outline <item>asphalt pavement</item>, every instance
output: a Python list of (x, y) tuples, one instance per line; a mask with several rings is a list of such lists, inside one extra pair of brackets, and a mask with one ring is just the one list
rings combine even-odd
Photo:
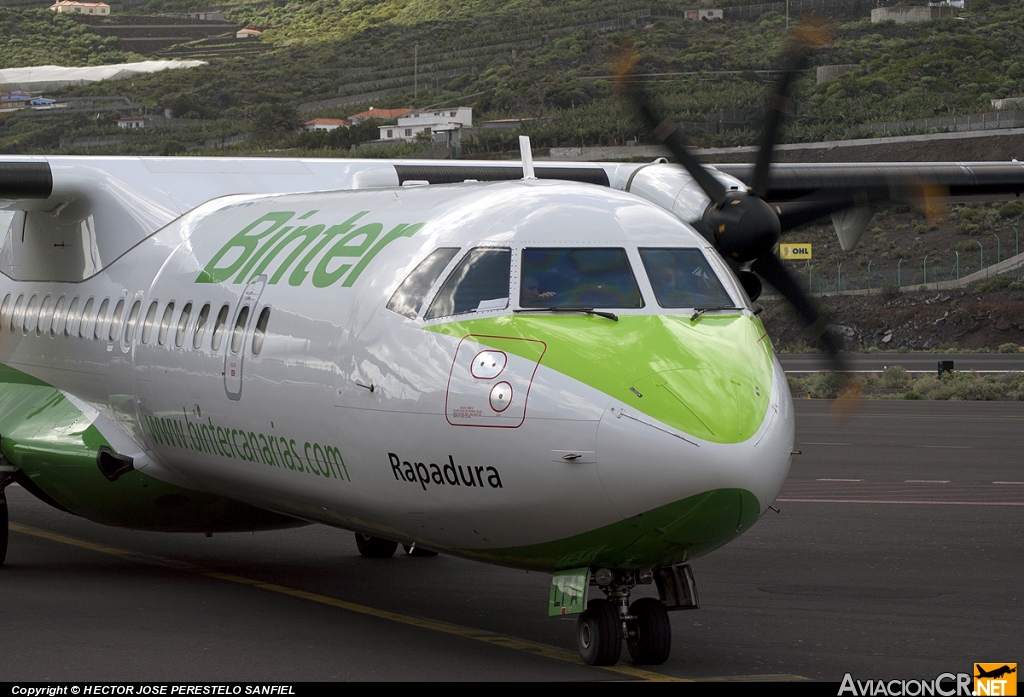
[[(980, 373), (999, 373), (1024, 371), (1024, 353), (1010, 354), (988, 353), (956, 353), (952, 354), (930, 353), (918, 353), (879, 352), (875, 353), (853, 353), (843, 354), (849, 371), (880, 373), (887, 367), (893, 365), (900, 365), (909, 372), (927, 372), (936, 373), (939, 361), (953, 361), (955, 370), (967, 372), (972, 371)], [(778, 357), (783, 368), (787, 373), (806, 373), (830, 369), (828, 356), (821, 353), (809, 353), (789, 354), (779, 353)]]
[(12, 527), (7, 564), (0, 571), (0, 681), (49, 680), (275, 681), (338, 680), (689, 680), (802, 679), (839, 681), (847, 671), (856, 679), (931, 679), (943, 672), (970, 672), (974, 662), (1024, 659), (1022, 561), (1024, 557), (1024, 403), (866, 401), (853, 421), (837, 421), (829, 401), (797, 400), (797, 450), (789, 481), (775, 505), (751, 530), (727, 546), (693, 563), (702, 609), (672, 613), (673, 652), (664, 666), (590, 668), (575, 656), (574, 621), (545, 616), (550, 576), (495, 567), (449, 557), (370, 560), (359, 557), (350, 533), (321, 526), (274, 532), (205, 536), (144, 533), (98, 526), (47, 507), (16, 486), (8, 489)]

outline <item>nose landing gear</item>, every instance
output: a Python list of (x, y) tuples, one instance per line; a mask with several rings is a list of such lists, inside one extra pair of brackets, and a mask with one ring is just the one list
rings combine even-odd
[[(612, 572), (607, 569), (599, 569), (594, 575), (596, 584), (607, 598), (590, 600), (585, 611), (579, 615), (577, 626), (577, 641), (580, 655), (587, 664), (599, 666), (613, 665), (620, 660), (623, 638), (633, 663), (648, 665), (661, 665), (668, 659), (671, 649), (671, 627), (667, 610), (695, 609), (699, 607), (692, 575), (688, 566), (677, 566), (657, 570)], [(639, 583), (649, 583), (653, 580), (657, 583), (659, 598), (644, 597), (630, 603), (631, 590)]]

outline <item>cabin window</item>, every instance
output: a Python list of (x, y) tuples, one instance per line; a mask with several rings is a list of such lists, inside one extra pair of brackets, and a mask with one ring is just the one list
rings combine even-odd
[(233, 354), (237, 354), (241, 347), (245, 329), (250, 311), (249, 306), (244, 306), (238, 314), (232, 335), (230, 348)]
[(16, 300), (14, 310), (11, 315), (10, 324), (10, 330), (13, 332), (20, 323), (20, 319), (23, 307), (24, 299), (24, 295), (20, 294)]
[(256, 327), (254, 331), (252, 346), (252, 351), (253, 355), (258, 355), (262, 348), (271, 311), (270, 307), (265, 307), (262, 311), (258, 319)]
[(216, 352), (219, 348), (223, 339), (224, 329), (228, 318), (229, 310), (229, 306), (225, 303), (219, 312), (213, 332), (212, 341), (212, 350)]
[(94, 301), (94, 299), (90, 297), (86, 302), (83, 308), (78, 329), (78, 337), (84, 339), (86, 336), (89, 318), (91, 314)]
[(11, 294), (7, 294), (4, 299), (0, 308), (0, 326), (6, 325), (9, 319), (8, 312), (10, 308), (11, 300)]
[(71, 337), (75, 332), (73, 323), (78, 317), (77, 310), (79, 302), (78, 296), (75, 296), (68, 307), (67, 316), (64, 327), (64, 337)]
[(736, 305), (720, 281), (702, 250), (695, 248), (640, 248), (639, 252), (659, 305), (664, 308), (726, 307)]
[(193, 341), (193, 345), (194, 349), (198, 349), (201, 347), (211, 307), (210, 303), (206, 303), (201, 309), (197, 321)]
[(451, 260), (458, 252), (459, 248), (440, 248), (435, 250), (416, 266), (413, 270), (399, 286), (393, 294), (386, 307), (390, 310), (409, 318), (415, 318), (424, 304), (427, 294)]
[(66, 295), (61, 295), (57, 301), (51, 323), (49, 329), (49, 335), (54, 338), (60, 330), (60, 325), (64, 317), (63, 313), (66, 302)]
[(107, 309), (109, 305), (109, 299), (105, 298), (102, 302), (97, 312), (96, 321), (95, 319), (93, 335), (94, 339), (99, 340), (102, 335), (102, 323), (105, 323), (107, 318), (106, 315)]
[(119, 299), (111, 317), (110, 325), (108, 335), (108, 341), (115, 341), (118, 337), (121, 329), (123, 309), (125, 304), (123, 298)]
[(53, 317), (50, 313), (52, 304), (52, 296), (46, 295), (41, 304), (36, 324), (35, 331), (36, 335), (38, 336), (42, 334), (45, 326), (49, 326), (50, 321)]
[(629, 309), (642, 308), (644, 304), (624, 248), (528, 248), (523, 250), (519, 305), (524, 308), (614, 308)]
[(425, 318), (430, 319), (474, 312), (505, 309), (508, 305), (511, 252), (506, 248), (475, 248), (468, 253), (449, 276), (431, 305)]
[(155, 324), (155, 320), (158, 304), (155, 300), (150, 306), (143, 324), (141, 339), (141, 344), (148, 344)]
[(165, 344), (167, 336), (170, 326), (173, 321), (174, 308), (175, 306), (174, 302), (169, 302), (165, 307), (158, 333), (158, 344), (162, 346)]
[(38, 305), (38, 294), (33, 294), (29, 300), (23, 319), (22, 328), (23, 334), (27, 334), (30, 329), (30, 325), (37, 319), (36, 313), (36, 309)]
[(124, 343), (129, 344), (133, 341), (141, 308), (141, 300), (136, 300), (131, 307), (126, 325), (124, 337)]
[(183, 345), (186, 332), (192, 309), (192, 303), (190, 302), (183, 307), (179, 320), (177, 330), (175, 337), (175, 346), (180, 347)]

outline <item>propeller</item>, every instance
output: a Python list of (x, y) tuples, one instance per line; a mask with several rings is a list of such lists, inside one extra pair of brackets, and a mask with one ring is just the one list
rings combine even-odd
[(717, 251), (737, 268), (749, 268), (777, 290), (791, 305), (803, 321), (814, 342), (829, 354), (833, 370), (842, 372), (844, 367), (839, 340), (827, 330), (825, 321), (813, 300), (807, 295), (775, 254), (774, 249), (783, 232), (832, 212), (848, 208), (854, 203), (850, 197), (834, 198), (812, 196), (780, 206), (770, 206), (764, 199), (770, 187), (770, 164), (784, 115), (790, 111), (789, 95), (796, 77), (807, 67), (811, 53), (831, 39), (833, 26), (825, 18), (811, 14), (788, 37), (782, 53), (783, 70), (769, 98), (750, 190), (746, 192), (727, 190), (685, 146), (681, 128), (669, 119), (660, 118), (651, 100), (634, 75), (639, 57), (631, 46), (623, 47), (611, 60), (617, 91), (632, 102), (655, 138), (662, 142), (701, 188), (711, 201), (699, 220), (690, 223), (713, 244)]

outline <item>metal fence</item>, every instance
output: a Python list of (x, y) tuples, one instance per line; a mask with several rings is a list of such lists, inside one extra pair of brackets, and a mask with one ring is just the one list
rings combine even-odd
[(887, 287), (911, 290), (925, 286), (929, 289), (951, 288), (981, 280), (993, 275), (1006, 274), (1013, 280), (1024, 280), (1024, 257), (1021, 253), (1021, 234), (1016, 231), (1010, 234), (979, 236), (960, 243), (955, 250), (891, 259), (872, 259), (863, 265), (852, 257), (836, 261), (788, 260), (784, 262), (803, 288), (813, 294), (854, 293), (883, 292)]
[(851, 130), (864, 130), (880, 133), (906, 133), (938, 131), (959, 132), (1016, 128), (1024, 127), (1024, 110), (1005, 110), (999, 111), (944, 117), (934, 117), (903, 121), (869, 123)]

